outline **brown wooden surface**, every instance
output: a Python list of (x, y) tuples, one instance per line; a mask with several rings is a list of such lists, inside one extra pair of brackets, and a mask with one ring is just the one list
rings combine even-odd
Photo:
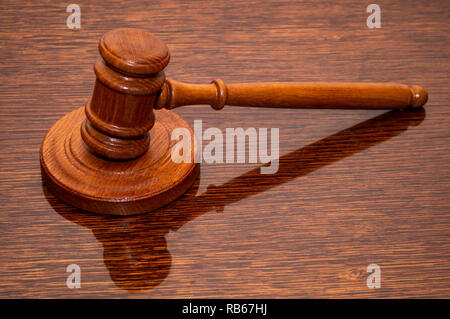
[[(450, 141), (448, 14), (449, 3), (440, 1), (378, 1), (382, 11), (382, 29), (366, 28), (366, 4), (359, 1), (231, 1), (125, 1), (97, 2), (79, 1), (82, 13), (81, 30), (69, 30), (65, 23), (67, 2), (2, 1), (0, 5), (1, 76), (0, 143), (0, 222), (0, 297), (6, 297), (313, 297), (450, 297), (449, 145)], [(222, 78), (226, 83), (266, 81), (342, 81), (395, 82), (420, 85), (429, 91), (427, 108), (409, 112), (302, 110), (259, 110), (228, 107), (218, 113), (203, 105), (177, 109), (186, 120), (203, 119), (203, 127), (280, 127), (280, 169), (276, 175), (260, 175), (257, 164), (202, 164), (200, 176), (185, 196), (151, 214), (126, 218), (101, 216), (84, 213), (61, 202), (42, 187), (39, 165), (39, 148), (46, 131), (63, 115), (85, 104), (92, 92), (95, 79), (92, 67), (98, 56), (97, 43), (102, 34), (116, 27), (135, 27), (149, 30), (166, 43), (173, 55), (165, 74), (177, 80), (194, 83), (207, 83), (214, 78)], [(381, 289), (368, 289), (366, 267), (372, 263), (380, 264), (382, 283)], [(81, 289), (68, 289), (66, 267), (74, 262), (81, 267)]]

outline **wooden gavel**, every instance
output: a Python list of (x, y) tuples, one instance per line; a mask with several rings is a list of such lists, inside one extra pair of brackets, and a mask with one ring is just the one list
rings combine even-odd
[[(126, 215), (146, 212), (159, 207), (181, 195), (192, 183), (198, 172), (198, 166), (195, 162), (175, 164), (170, 159), (170, 150), (173, 144), (168, 137), (173, 129), (181, 127), (187, 128), (192, 133), (191, 127), (179, 116), (168, 110), (185, 105), (209, 104), (218, 111), (226, 105), (279, 108), (381, 109), (400, 109), (420, 107), (427, 102), (427, 92), (419, 86), (393, 83), (278, 82), (226, 84), (220, 79), (205, 85), (182, 83), (166, 78), (163, 70), (169, 64), (170, 54), (166, 45), (145, 31), (137, 29), (116, 29), (105, 34), (99, 42), (100, 57), (95, 64), (96, 81), (92, 97), (85, 107), (68, 114), (53, 126), (45, 138), (41, 150), (41, 164), (44, 180), (53, 193), (75, 206), (94, 212)], [(192, 155), (198, 151), (192, 145)]]

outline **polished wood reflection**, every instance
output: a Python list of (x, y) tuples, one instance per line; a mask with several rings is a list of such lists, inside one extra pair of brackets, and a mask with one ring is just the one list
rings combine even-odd
[(66, 219), (92, 230), (97, 240), (103, 244), (104, 262), (109, 271), (111, 278), (118, 287), (132, 292), (149, 290), (160, 284), (167, 276), (170, 270), (172, 258), (164, 236), (171, 230), (176, 231), (190, 221), (211, 211), (223, 211), (225, 206), (270, 189), (271, 188), (307, 174), (387, 140), (407, 130), (409, 126), (418, 126), (425, 117), (425, 109), (420, 108), (404, 111), (391, 111), (339, 132), (281, 157), (278, 172), (272, 175), (261, 175), (258, 167), (220, 186), (210, 185), (205, 193), (197, 195), (199, 178), (185, 195), (164, 207), (148, 214), (123, 217), (97, 215), (74, 208), (69, 208), (51, 194), (43, 184), (46, 198), (55, 210)]

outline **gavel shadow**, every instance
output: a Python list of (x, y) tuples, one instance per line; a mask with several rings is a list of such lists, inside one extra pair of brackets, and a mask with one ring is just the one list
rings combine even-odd
[(157, 210), (147, 214), (121, 217), (89, 213), (67, 205), (56, 198), (43, 186), (45, 196), (55, 211), (68, 220), (92, 230), (97, 240), (104, 245), (104, 262), (110, 273), (111, 278), (118, 287), (132, 292), (147, 291), (159, 285), (169, 274), (172, 259), (164, 236), (170, 231), (178, 229), (188, 222), (212, 210), (221, 210), (225, 206), (312, 172), (320, 168), (364, 150), (398, 135), (407, 130), (409, 126), (419, 125), (425, 117), (425, 110), (420, 108), (401, 111), (390, 111), (332, 135), (280, 157), (278, 173), (270, 175), (261, 175), (259, 167), (249, 171), (219, 186), (209, 186), (205, 192), (197, 196), (199, 177), (189, 191), (173, 202)]

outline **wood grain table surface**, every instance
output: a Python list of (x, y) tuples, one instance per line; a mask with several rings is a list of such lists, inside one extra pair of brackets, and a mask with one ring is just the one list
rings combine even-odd
[[(450, 5), (449, 1), (376, 1), (381, 9), (381, 28), (369, 29), (366, 24), (368, 1), (295, 1), (291, 0), (209, 1), (76, 1), (81, 9), (81, 29), (69, 29), (66, 24), (68, 1), (0, 1), (0, 297), (122, 298), (219, 298), (450, 297), (450, 112), (449, 69), (450, 55), (448, 33)], [(202, 120), (204, 127), (280, 128), (280, 168), (275, 175), (260, 175), (259, 164), (201, 164), (201, 173), (190, 190), (179, 199), (151, 213), (123, 218), (98, 215), (80, 211), (55, 198), (42, 184), (38, 152), (45, 133), (61, 116), (85, 104), (92, 93), (94, 81), (93, 65), (98, 56), (97, 44), (102, 34), (118, 26), (147, 29), (168, 44), (172, 57), (165, 74), (182, 82), (207, 83), (216, 77), (228, 82), (285, 81), (336, 81), (397, 82), (422, 86), (430, 92), (427, 107), (413, 111), (279, 110), (224, 107), (220, 112), (203, 105), (181, 108), (175, 111), (189, 121)], [(381, 289), (367, 288), (367, 265), (375, 263), (381, 267)], [(77, 263), (81, 270), (81, 288), (68, 289), (66, 266)]]

